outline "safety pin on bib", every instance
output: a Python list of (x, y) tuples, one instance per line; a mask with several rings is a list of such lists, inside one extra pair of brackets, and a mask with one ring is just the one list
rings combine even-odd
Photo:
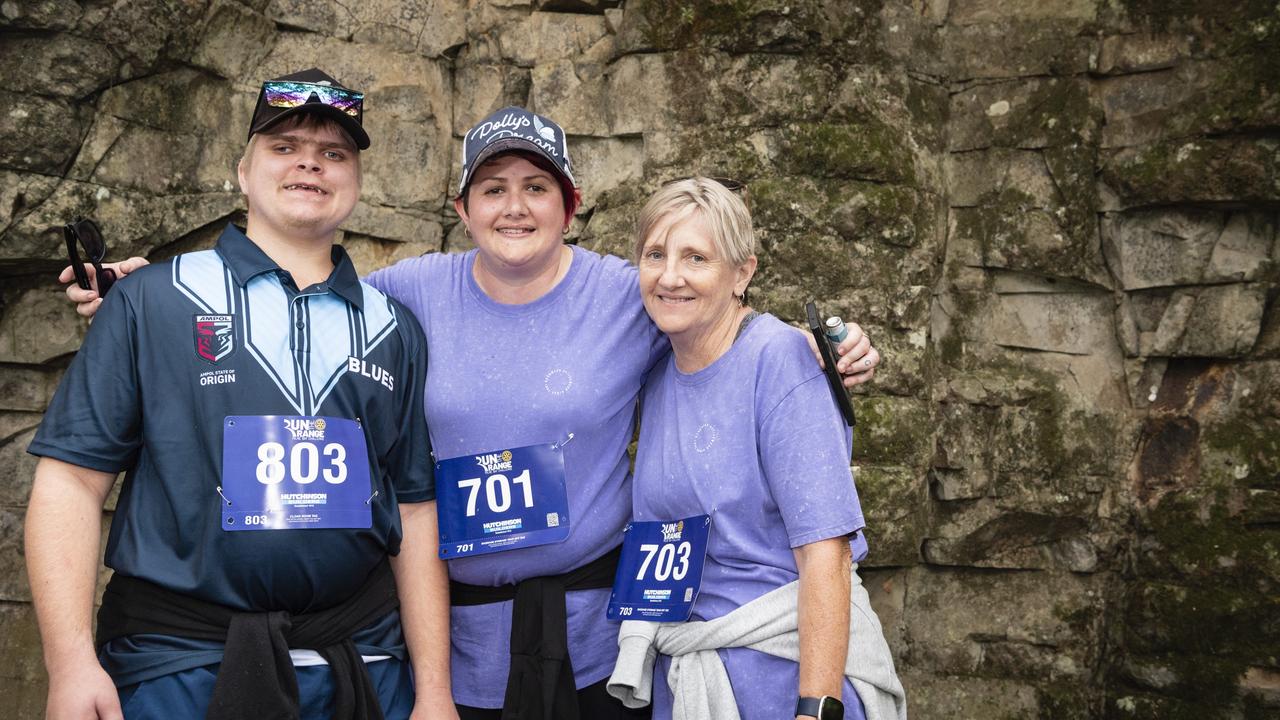
[(231, 506), (232, 502), (223, 494), (223, 490), (221, 486), (217, 486), (216, 490), (219, 495), (225, 502), (227, 506)]
[(574, 433), (570, 432), (564, 440), (556, 443), (552, 444), (551, 449), (554, 450), (558, 450), (562, 448), (570, 442), (574, 437)]
[(376, 498), (379, 494), (379, 491), (375, 489), (372, 494), (365, 502), (366, 505), (370, 505), (372, 500)]

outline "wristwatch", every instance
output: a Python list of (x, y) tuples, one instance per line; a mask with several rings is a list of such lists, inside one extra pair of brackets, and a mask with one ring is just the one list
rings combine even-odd
[(844, 706), (840, 699), (829, 696), (824, 696), (820, 698), (808, 697), (800, 697), (797, 703), (795, 714), (799, 716), (810, 716), (822, 720), (844, 720)]

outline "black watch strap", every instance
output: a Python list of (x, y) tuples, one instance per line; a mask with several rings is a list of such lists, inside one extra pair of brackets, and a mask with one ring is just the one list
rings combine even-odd
[(810, 697), (800, 697), (797, 703), (795, 714), (799, 716), (810, 716), (822, 720), (843, 720), (844, 714), (844, 709), (842, 701), (830, 696), (824, 696), (820, 698)]

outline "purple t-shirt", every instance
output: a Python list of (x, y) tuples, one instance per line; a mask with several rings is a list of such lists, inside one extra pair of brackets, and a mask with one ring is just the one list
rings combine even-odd
[[(428, 352), (425, 408), (435, 457), (441, 459), (574, 438), (563, 447), (572, 531), (565, 542), (449, 561), (449, 577), (470, 584), (495, 586), (568, 571), (592, 561), (618, 545), (631, 514), (627, 448), (634, 430), (635, 401), (647, 371), (669, 351), (669, 343), (647, 317), (640, 301), (637, 270), (625, 261), (573, 247), (573, 261), (564, 279), (543, 297), (522, 305), (503, 305), (486, 296), (473, 277), (476, 250), (461, 254), (432, 254), (406, 260), (372, 274), (366, 281), (411, 308), (426, 332)], [(452, 690), (457, 703), (477, 707), (500, 707), (504, 697), (510, 658), (511, 602), (451, 608)], [(605, 619), (609, 589), (567, 593), (568, 646), (578, 688), (608, 677), (617, 656), (617, 625)]]
[[(804, 336), (767, 313), (752, 321), (730, 349), (707, 368), (688, 374), (678, 371), (673, 356), (653, 370), (643, 392), (641, 429), (633, 491), (635, 519), (647, 521), (676, 519), (706, 513), (713, 518), (701, 589), (692, 611), (693, 619), (715, 620), (767, 592), (799, 579), (793, 548), (863, 529), (863, 514), (849, 466), (851, 438)], [(720, 650), (743, 720), (793, 717), (798, 690), (799, 664), (747, 649)], [(671, 717), (671, 695), (665, 679), (670, 658), (662, 657), (655, 673), (654, 702), (655, 718)], [(862, 708), (847, 679), (843, 690), (847, 718), (863, 718)], [(868, 549), (862, 531), (850, 542), (855, 561), (864, 558)]]

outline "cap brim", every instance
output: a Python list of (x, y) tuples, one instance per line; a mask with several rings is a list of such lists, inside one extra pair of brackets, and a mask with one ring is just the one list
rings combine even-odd
[(285, 119), (301, 113), (311, 113), (324, 116), (338, 123), (349, 135), (359, 150), (367, 150), (371, 145), (370, 139), (360, 122), (348, 114), (337, 109), (317, 102), (309, 102), (286, 110), (252, 128), (250, 134), (265, 132)]

